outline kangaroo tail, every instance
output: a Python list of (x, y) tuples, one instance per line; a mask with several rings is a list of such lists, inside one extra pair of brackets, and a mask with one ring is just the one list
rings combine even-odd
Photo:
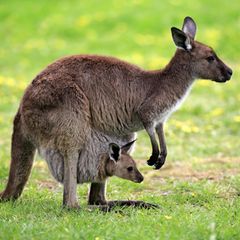
[(14, 122), (14, 127), (12, 136), (11, 157), (11, 161), (9, 175), (7, 185), (4, 191), (0, 195), (0, 200), (5, 201), (12, 199), (17, 199), (21, 194), (30, 174), (33, 162), (35, 151), (36, 149), (32, 142), (23, 135), (23, 132), (21, 120), (21, 114), (18, 112), (15, 117)]

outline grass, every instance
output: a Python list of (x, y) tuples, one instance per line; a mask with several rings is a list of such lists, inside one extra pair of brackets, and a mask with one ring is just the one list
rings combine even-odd
[(240, 110), (238, 104), (240, 100), (239, 84), (240, 48), (239, 42), (240, 34), (239, 1), (233, 0), (230, 5), (227, 1), (184, 1), (180, 0), (174, 1), (117, 1), (49, 1), (43, 0), (37, 4), (33, 1), (11, 1), (6, 2), (0, 1), (1, 38), (0, 56), (0, 189), (4, 188), (7, 178), (9, 166), (12, 124), (13, 118), (24, 90), (38, 72), (48, 64), (61, 56), (79, 53), (91, 53), (115, 56), (148, 69), (155, 69), (163, 67), (173, 55), (175, 48), (170, 35), (170, 26), (180, 27), (185, 16), (190, 15), (195, 19), (198, 25), (197, 39), (212, 46), (221, 58), (233, 68), (234, 74), (232, 80), (226, 84), (219, 84), (207, 81), (197, 81), (190, 95), (181, 109), (170, 118), (166, 126), (166, 135), (169, 154), (165, 167), (159, 171), (155, 171), (146, 165), (145, 161), (150, 155), (150, 143), (145, 131), (139, 134), (136, 150), (133, 155), (145, 177), (144, 184), (136, 184), (114, 178), (109, 181), (108, 199), (136, 199), (157, 203), (162, 207), (158, 210), (139, 210), (130, 208), (105, 214), (97, 211), (89, 211), (86, 205), (87, 183), (78, 188), (82, 211), (66, 211), (61, 208), (62, 188), (51, 177), (44, 162), (40, 158), (35, 161), (33, 172), (22, 196), (17, 202), (0, 203), (0, 239), (110, 239), (240, 239), (240, 207), (240, 166), (239, 139)]

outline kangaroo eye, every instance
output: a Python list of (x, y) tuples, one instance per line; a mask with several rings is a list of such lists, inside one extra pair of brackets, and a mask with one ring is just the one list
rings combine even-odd
[(210, 56), (205, 59), (210, 63), (214, 61), (215, 59), (215, 57), (214, 56)]
[(133, 167), (128, 167), (127, 169), (130, 173), (133, 169)]

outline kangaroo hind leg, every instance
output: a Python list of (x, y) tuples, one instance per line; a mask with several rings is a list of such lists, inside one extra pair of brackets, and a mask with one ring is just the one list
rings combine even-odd
[(99, 183), (91, 183), (88, 199), (88, 204), (91, 205), (103, 205), (107, 204), (106, 196), (106, 181)]
[(63, 154), (64, 158), (64, 170), (63, 185), (64, 189), (63, 198), (63, 206), (71, 209), (72, 208), (79, 208), (79, 206), (77, 198), (77, 165), (79, 153), (75, 150), (70, 152), (66, 152)]

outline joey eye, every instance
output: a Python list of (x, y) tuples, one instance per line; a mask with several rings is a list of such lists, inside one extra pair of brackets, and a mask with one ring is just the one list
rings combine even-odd
[(210, 63), (214, 61), (215, 59), (215, 57), (214, 56), (210, 56), (205, 59)]
[(133, 167), (128, 167), (127, 169), (130, 173), (133, 169)]

